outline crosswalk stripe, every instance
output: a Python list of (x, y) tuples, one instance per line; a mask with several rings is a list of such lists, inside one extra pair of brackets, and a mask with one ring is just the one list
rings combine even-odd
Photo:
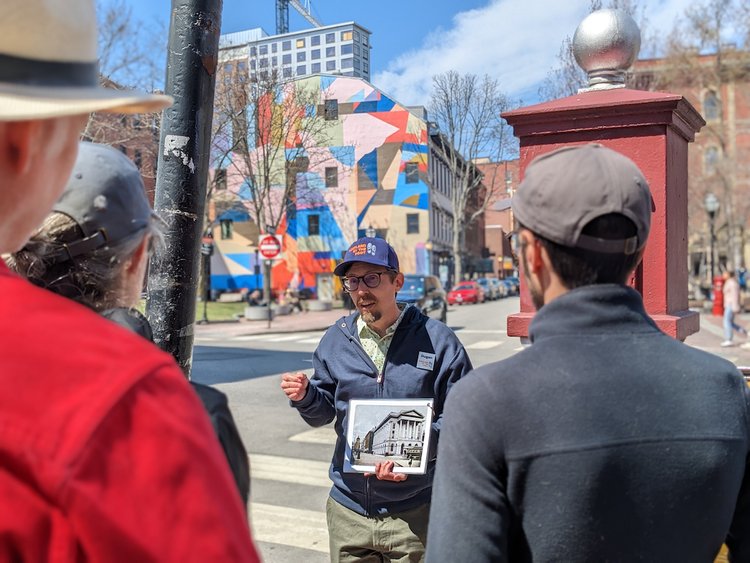
[(330, 463), (296, 458), (259, 454), (250, 455), (251, 478), (293, 483), (297, 484), (330, 488), (331, 483), (328, 477), (328, 471)]
[(239, 335), (234, 337), (235, 340), (246, 341), (267, 341), (275, 339), (279, 334), (251, 334), (249, 335)]
[(328, 445), (335, 445), (337, 437), (335, 431), (332, 427), (320, 427), (299, 433), (290, 437), (288, 441), (297, 442), (310, 443)]
[(505, 334), (508, 332), (505, 330), (498, 329), (486, 330), (478, 330), (459, 328), (454, 331), (458, 334)]
[(312, 550), (328, 554), (328, 536), (325, 512), (313, 511), (252, 502), (250, 506), (250, 517), (253, 536), (256, 541), (279, 544), (304, 549)]
[(471, 344), (465, 345), (465, 349), (487, 349), (495, 347), (501, 345), (503, 341), (492, 341), (482, 340), (484, 341), (479, 341)]
[(297, 341), (300, 343), (311, 344), (315, 344), (319, 343), (322, 337), (318, 337), (314, 338), (310, 338)]

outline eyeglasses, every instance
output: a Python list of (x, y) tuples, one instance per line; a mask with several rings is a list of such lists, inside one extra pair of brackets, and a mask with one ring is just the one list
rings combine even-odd
[(351, 292), (358, 291), (360, 280), (364, 283), (366, 287), (373, 289), (379, 286), (381, 282), (381, 276), (384, 274), (391, 274), (391, 271), (383, 271), (381, 272), (374, 272), (368, 273), (363, 276), (347, 276), (342, 278), (343, 285), (346, 291)]

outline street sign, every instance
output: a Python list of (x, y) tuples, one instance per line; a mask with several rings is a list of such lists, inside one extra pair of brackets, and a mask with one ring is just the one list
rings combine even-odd
[(277, 257), (281, 251), (281, 242), (279, 237), (269, 234), (261, 236), (258, 246), (259, 251), (262, 256), (267, 259), (272, 259)]

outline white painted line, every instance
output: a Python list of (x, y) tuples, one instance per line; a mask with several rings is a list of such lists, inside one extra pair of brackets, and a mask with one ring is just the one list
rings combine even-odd
[(260, 503), (250, 503), (250, 519), (253, 538), (257, 541), (283, 545), (325, 553), (329, 551), (326, 515), (324, 511), (314, 511), (292, 508)]
[(290, 335), (276, 335), (277, 337), (272, 339), (273, 342), (284, 342), (298, 340), (301, 338), (298, 334), (292, 334)]
[(482, 340), (484, 341), (479, 341), (465, 346), (465, 349), (487, 349), (499, 346), (502, 344), (502, 341), (490, 341)]
[(337, 436), (333, 427), (319, 427), (303, 432), (290, 437), (288, 441), (329, 445), (335, 445)]
[(331, 483), (328, 477), (329, 462), (324, 462), (301, 459), (259, 454), (250, 454), (251, 478), (284, 482), (329, 488)]
[(239, 335), (234, 337), (233, 340), (246, 341), (267, 341), (272, 340), (279, 335), (277, 334), (253, 334), (249, 335)]
[(459, 328), (455, 330), (456, 333), (467, 334), (505, 334), (508, 332), (505, 330), (498, 329), (494, 330), (479, 330)]
[(527, 347), (525, 346), (519, 346), (521, 347), (514, 348), (514, 350), (512, 351), (517, 352), (522, 351)]
[(299, 343), (310, 344), (317, 344), (321, 341), (322, 335), (321, 337), (311, 338), (306, 339), (302, 340), (299, 340)]

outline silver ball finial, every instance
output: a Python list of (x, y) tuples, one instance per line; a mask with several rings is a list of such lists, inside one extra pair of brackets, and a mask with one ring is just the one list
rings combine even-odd
[(594, 90), (624, 87), (626, 72), (636, 59), (640, 48), (641, 37), (639, 28), (631, 16), (622, 10), (605, 9), (592, 12), (580, 23), (573, 37), (573, 53), (578, 64), (588, 75), (589, 81), (588, 88), (581, 88), (579, 92)]

